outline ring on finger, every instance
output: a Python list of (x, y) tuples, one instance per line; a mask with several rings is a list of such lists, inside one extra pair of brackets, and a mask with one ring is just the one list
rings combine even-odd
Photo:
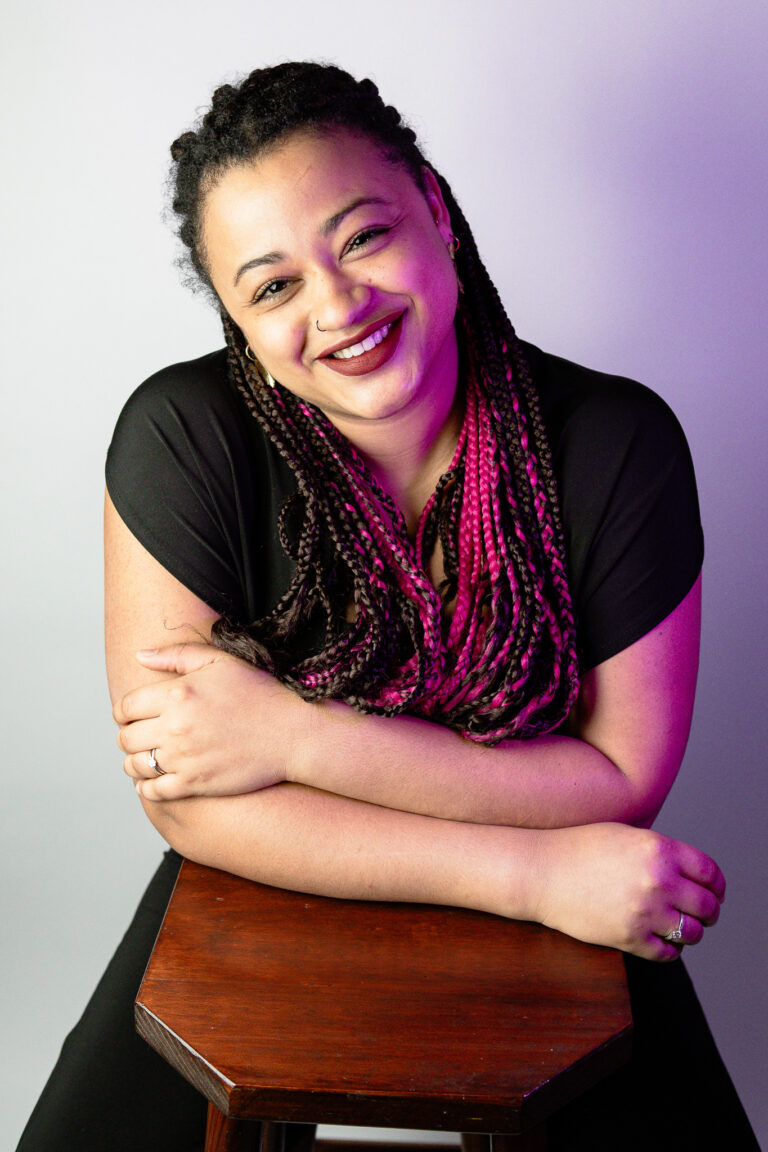
[(681, 912), (677, 927), (671, 930), (661, 938), (666, 942), (677, 944), (683, 943), (682, 942), (685, 918), (685, 914)]
[(164, 770), (159, 765), (156, 758), (157, 748), (154, 748), (149, 752), (148, 763), (149, 768), (154, 771), (156, 775), (164, 775)]

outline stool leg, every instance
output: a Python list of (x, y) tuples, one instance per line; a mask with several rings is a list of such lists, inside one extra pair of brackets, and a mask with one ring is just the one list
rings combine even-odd
[(279, 1122), (262, 1122), (261, 1127), (261, 1136), (259, 1146), (259, 1152), (285, 1152), (286, 1138), (286, 1124)]
[(204, 1152), (258, 1152), (263, 1125), (258, 1122), (245, 1120), (225, 1116), (214, 1104), (209, 1102)]
[(544, 1121), (528, 1131), (518, 1135), (514, 1134), (495, 1133), (491, 1134), (475, 1133), (461, 1133), (462, 1152), (547, 1152), (547, 1125)]
[(461, 1140), (462, 1152), (490, 1152), (490, 1136), (483, 1133), (461, 1133)]
[(542, 1122), (531, 1129), (518, 1135), (514, 1134), (492, 1134), (490, 1138), (490, 1152), (547, 1152), (547, 1122)]

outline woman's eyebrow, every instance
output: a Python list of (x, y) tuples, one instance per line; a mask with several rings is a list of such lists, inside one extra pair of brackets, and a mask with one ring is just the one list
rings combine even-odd
[[(382, 197), (373, 196), (369, 197), (358, 197), (336, 213), (323, 222), (319, 229), (320, 234), (325, 237), (333, 233), (346, 216), (361, 206), (372, 205), (389, 206), (389, 201)], [(237, 286), (243, 274), (260, 266), (275, 264), (286, 259), (285, 253), (273, 251), (252, 259), (245, 263), (238, 269), (233, 282), (233, 288)]]
[(238, 270), (233, 281), (233, 287), (237, 287), (239, 280), (246, 272), (263, 265), (269, 265), (278, 263), (286, 258), (284, 253), (274, 251), (258, 257), (256, 257), (243, 264)]
[(326, 237), (332, 233), (336, 229), (346, 216), (359, 207), (367, 205), (381, 205), (388, 206), (390, 202), (381, 197), (375, 196), (369, 197), (360, 197), (355, 199), (337, 213), (326, 220), (321, 226), (319, 230), (322, 236)]

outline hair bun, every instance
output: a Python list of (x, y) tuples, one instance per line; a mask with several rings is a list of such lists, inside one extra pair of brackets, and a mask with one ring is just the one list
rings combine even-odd
[(212, 97), (211, 105), (212, 109), (220, 110), (223, 105), (230, 102), (237, 94), (236, 89), (230, 84), (224, 84), (215, 90)]
[(187, 131), (173, 141), (170, 147), (170, 153), (174, 162), (179, 162), (196, 144), (197, 140), (196, 133), (192, 131)]
[(379, 98), (379, 91), (377, 85), (369, 78), (365, 78), (359, 82), (359, 90), (361, 94), (369, 95), (375, 98)]
[(387, 121), (394, 126), (399, 126), (401, 122), (401, 116), (398, 110), (393, 105), (386, 105), (384, 108), (384, 114)]

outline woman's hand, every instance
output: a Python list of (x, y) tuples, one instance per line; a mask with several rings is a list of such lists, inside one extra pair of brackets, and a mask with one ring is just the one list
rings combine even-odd
[[(705, 928), (717, 922), (726, 882), (716, 862), (694, 847), (649, 830), (613, 823), (605, 823), (545, 831), (535, 865), (537, 896), (534, 901), (536, 920), (587, 942), (614, 947), (651, 960), (671, 960), (679, 957), (681, 945), (699, 943)], [(663, 937), (677, 928), (683, 913), (682, 937), (677, 944), (664, 941)]]
[[(306, 708), (311, 707), (268, 674), (205, 643), (191, 643), (138, 653), (137, 658), (144, 667), (173, 674), (170, 678), (129, 691), (115, 706), (113, 715), (120, 728), (117, 745), (125, 752), (124, 771), (135, 780), (138, 793), (146, 800), (173, 800), (191, 796), (221, 796), (253, 792), (288, 779), (301, 723), (306, 724)], [(151, 765), (151, 750), (155, 750), (159, 773)]]

